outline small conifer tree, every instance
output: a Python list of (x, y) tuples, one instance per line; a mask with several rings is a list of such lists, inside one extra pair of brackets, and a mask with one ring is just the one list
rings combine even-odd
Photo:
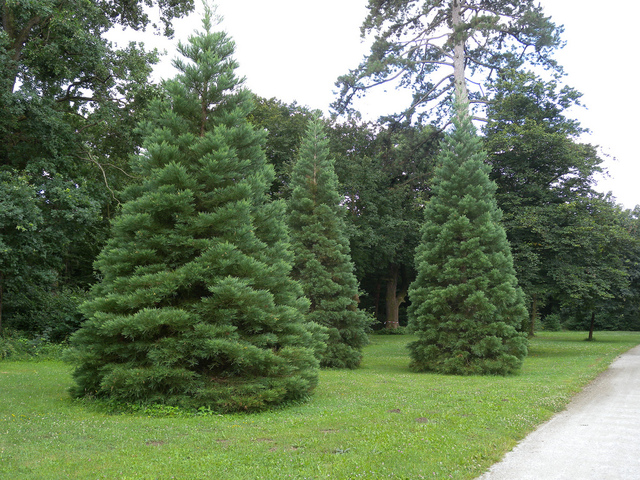
[(495, 185), (488, 177), (488, 168), (480, 140), (464, 107), (458, 107), (458, 117), (454, 119), (454, 130), (442, 147), (434, 180), (433, 195), (425, 208), (425, 222), (422, 229), (422, 239), (416, 253), (417, 278), (410, 287), (410, 325), (418, 335), (418, 340), (409, 345), (413, 369), (417, 371), (432, 371), (450, 374), (509, 374), (519, 369), (527, 352), (527, 338), (519, 331), (527, 314), (522, 293), (517, 284), (510, 248), (501, 222), (501, 213), (495, 201)]
[(315, 118), (310, 121), (306, 135), (303, 139), (298, 159), (293, 168), (291, 179), (292, 194), (288, 204), (289, 222), (295, 259), (293, 271), (294, 278), (301, 282), (304, 293), (312, 301), (308, 320), (328, 328), (327, 349), (322, 356), (321, 366), (343, 368), (356, 368), (362, 360), (362, 349), (368, 342), (366, 330), (370, 322), (366, 314), (357, 309), (358, 287), (350, 256), (349, 245), (345, 232), (344, 211), (338, 191), (338, 181), (320, 118)]
[(203, 31), (178, 48), (185, 60), (174, 61), (181, 74), (165, 83), (166, 97), (155, 103), (149, 116), (143, 153), (134, 161), (141, 183), (125, 192), (127, 200), (112, 227), (112, 237), (95, 263), (103, 278), (93, 291), (93, 298), (83, 308), (88, 320), (73, 338), (76, 386), (71, 393), (109, 398), (123, 402), (159, 403), (190, 408), (208, 407), (218, 411), (254, 410), (306, 397), (317, 384), (318, 368), (313, 337), (303, 317), (309, 306), (299, 284), (291, 279), (292, 255), (282, 202), (270, 202), (267, 193), (275, 172), (267, 165), (262, 148), (264, 134), (253, 129), (246, 118), (251, 110), (251, 96), (235, 75), (234, 45), (224, 32), (212, 32), (211, 11), (206, 12)]

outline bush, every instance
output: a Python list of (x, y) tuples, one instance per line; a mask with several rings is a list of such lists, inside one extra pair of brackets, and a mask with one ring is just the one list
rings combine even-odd
[(79, 328), (84, 319), (83, 315), (78, 310), (78, 306), (87, 299), (87, 292), (76, 288), (63, 287), (58, 290), (51, 290), (36, 286), (26, 287), (22, 292), (12, 295), (7, 303), (6, 324), (12, 329), (21, 331), (36, 337), (41, 337), (47, 341), (58, 343), (65, 341), (69, 336)]
[(37, 360), (60, 359), (62, 358), (67, 347), (66, 343), (57, 343), (51, 342), (45, 335), (37, 335), (29, 338), (25, 333), (14, 330), (5, 329), (0, 335), (0, 360)]
[(560, 331), (562, 328), (560, 317), (560, 315), (556, 313), (550, 314), (545, 316), (542, 320), (542, 325), (544, 330), (549, 331)]

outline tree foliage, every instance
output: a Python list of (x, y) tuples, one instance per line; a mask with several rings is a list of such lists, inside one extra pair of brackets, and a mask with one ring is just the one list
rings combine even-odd
[(361, 285), (367, 294), (363, 299), (363, 304), (371, 308), (386, 328), (395, 329), (399, 326), (401, 307), (406, 306), (408, 288), (415, 275), (414, 266), (414, 253), (420, 238), (419, 230), (423, 220), (422, 206), (429, 196), (435, 156), (440, 137), (439, 133), (430, 127), (392, 122), (383, 127), (353, 122), (334, 124), (329, 134), (332, 142), (332, 151), (336, 153), (336, 167), (345, 193), (345, 204), (349, 212), (347, 219), (350, 231), (352, 254)]
[(298, 156), (299, 148), (306, 131), (308, 122), (312, 115), (308, 108), (295, 104), (286, 104), (275, 98), (267, 99), (256, 97), (256, 107), (249, 117), (251, 123), (257, 127), (266, 130), (267, 134), (265, 145), (265, 152), (268, 162), (275, 168), (276, 178), (271, 190), (274, 195), (281, 198), (288, 198), (291, 193), (291, 187), (289, 181), (295, 160)]
[[(152, 6), (158, 11), (163, 33), (170, 34), (172, 19), (193, 9), (193, 0), (166, 1), (161, 0), (119, 2), (105, 1), (34, 0), (30, 1), (0, 1), (0, 170), (31, 188), (30, 206), (38, 209), (39, 227), (31, 232), (32, 237), (27, 244), (39, 243), (38, 253), (31, 257), (42, 268), (23, 269), (19, 276), (3, 267), (5, 283), (21, 278), (15, 289), (6, 283), (4, 299), (9, 323), (15, 314), (26, 320), (31, 314), (24, 306), (30, 304), (34, 310), (46, 310), (47, 300), (38, 305), (38, 297), (58, 294), (59, 287), (84, 288), (95, 281), (92, 264), (105, 240), (109, 218), (119, 202), (115, 192), (131, 180), (126, 158), (142, 145), (136, 123), (143, 117), (147, 103), (158, 92), (148, 79), (158, 54), (134, 43), (119, 47), (106, 40), (106, 33), (115, 26), (143, 29), (151, 24)], [(13, 228), (2, 232), (4, 242), (20, 245), (22, 233)], [(9, 201), (14, 205), (25, 205), (25, 197), (17, 196)], [(39, 327), (26, 325), (22, 320), (15, 325), (36, 332)]]
[(588, 197), (581, 197), (559, 207), (545, 242), (548, 246), (554, 262), (551, 274), (556, 287), (554, 298), (557, 302), (579, 319), (587, 317), (590, 321), (586, 322), (592, 336), (597, 309), (606, 303), (615, 304), (615, 298), (630, 287), (630, 263), (638, 249), (637, 239), (631, 233), (625, 213), (607, 197), (601, 194)]
[(416, 252), (416, 268), (419, 274), (409, 290), (411, 324), (419, 339), (409, 345), (413, 370), (460, 374), (509, 374), (519, 369), (527, 352), (526, 336), (518, 331), (527, 314), (521, 291), (518, 287), (509, 246), (500, 219), (501, 214), (495, 202), (495, 184), (490, 181), (481, 141), (476, 135), (469, 118), (454, 119), (455, 128), (438, 157), (439, 163), (434, 180), (433, 195), (425, 207), (425, 218), (421, 242)]
[[(369, 35), (374, 37), (371, 50), (360, 65), (339, 79), (340, 95), (333, 107), (340, 113), (349, 110), (353, 99), (374, 87), (388, 83), (407, 89), (413, 93), (412, 103), (402, 114), (409, 118), (418, 111), (420, 117), (450, 118), (449, 106), (453, 104), (454, 90), (461, 103), (466, 103), (468, 97), (473, 101), (485, 96), (481, 87), (487, 76), (494, 72), (509, 68), (518, 68), (525, 64), (539, 65), (558, 72), (559, 67), (550, 56), (551, 51), (561, 45), (560, 34), (563, 30), (555, 26), (534, 0), (499, 0), (495, 1), (467, 0), (369, 0), (369, 13), (361, 28), (363, 37)], [(468, 84), (475, 87), (468, 96)]]
[[(564, 116), (567, 109), (579, 104), (580, 95), (569, 87), (560, 88), (555, 81), (543, 81), (530, 72), (511, 71), (502, 72), (490, 86), (494, 93), (494, 100), (487, 108), (489, 119), (484, 128), (484, 145), (489, 153), (488, 160), (492, 167), (490, 176), (497, 184), (496, 200), (504, 213), (503, 220), (514, 256), (514, 262), (519, 281), (529, 301), (531, 317), (527, 328), (532, 335), (538, 314), (555, 296), (567, 293), (566, 288), (557, 281), (563, 277), (562, 271), (571, 257), (566, 250), (572, 243), (566, 244), (562, 252), (557, 248), (570, 232), (558, 227), (566, 224), (566, 209), (570, 207), (576, 214), (584, 208), (579, 217), (588, 218), (590, 214), (586, 199), (598, 197), (593, 188), (595, 182), (594, 175), (602, 171), (602, 162), (594, 146), (578, 143), (577, 136), (585, 131), (577, 122)], [(583, 255), (577, 243), (573, 243), (576, 248), (575, 255)]]
[(152, 105), (150, 120), (143, 125), (145, 140), (143, 153), (135, 159), (134, 171), (144, 180), (126, 191), (127, 201), (113, 224), (112, 237), (95, 263), (104, 278), (93, 290), (94, 298), (82, 307), (89, 319), (74, 336), (75, 382), (74, 394), (107, 397), (120, 401), (158, 403), (197, 408), (207, 406), (219, 411), (254, 410), (306, 397), (316, 385), (318, 374), (314, 338), (305, 324), (304, 312), (309, 306), (298, 285), (290, 276), (292, 258), (284, 217), (284, 204), (269, 200), (268, 191), (275, 174), (267, 164), (262, 148), (264, 137), (246, 121), (252, 107), (251, 94), (242, 88), (235, 74), (234, 45), (224, 33), (212, 31), (210, 11), (203, 21), (204, 31), (178, 47), (183, 58), (173, 62), (181, 74), (165, 84), (166, 94)]
[(294, 277), (301, 282), (305, 294), (312, 303), (308, 320), (328, 328), (327, 351), (322, 355), (321, 365), (326, 367), (355, 368), (361, 363), (362, 349), (368, 342), (366, 330), (370, 321), (363, 311), (358, 310), (358, 286), (349, 252), (349, 243), (345, 234), (344, 209), (338, 189), (338, 181), (334, 169), (334, 161), (330, 155), (327, 139), (320, 118), (311, 119), (301, 146), (298, 159), (294, 166), (291, 179), (292, 195), (288, 202), (288, 215), (295, 258), (293, 272)]

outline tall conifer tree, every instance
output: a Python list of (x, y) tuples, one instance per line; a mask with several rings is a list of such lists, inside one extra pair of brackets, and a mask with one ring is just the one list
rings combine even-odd
[(302, 142), (299, 157), (292, 171), (291, 184), (293, 191), (288, 204), (289, 221), (295, 258), (293, 276), (301, 282), (305, 294), (311, 301), (311, 308), (308, 317), (310, 321), (328, 328), (327, 351), (322, 355), (321, 365), (326, 367), (355, 368), (360, 364), (362, 357), (362, 347), (368, 343), (366, 329), (370, 322), (365, 313), (357, 309), (358, 287), (350, 255), (348, 240), (345, 233), (344, 211), (338, 191), (338, 180), (320, 119), (316, 118), (310, 121), (306, 136)]
[(104, 278), (94, 289), (94, 298), (83, 306), (89, 319), (73, 338), (75, 364), (75, 395), (93, 395), (128, 402), (162, 403), (193, 408), (208, 406), (219, 411), (251, 410), (305, 397), (316, 386), (318, 373), (313, 341), (303, 314), (309, 306), (298, 283), (291, 279), (292, 256), (286, 227), (284, 204), (269, 201), (267, 193), (275, 172), (267, 165), (262, 148), (265, 134), (253, 130), (246, 118), (252, 107), (249, 92), (241, 88), (242, 81), (235, 76), (234, 45), (225, 33), (212, 31), (212, 14), (208, 10), (203, 21), (204, 31), (178, 47), (184, 59), (173, 62), (181, 74), (165, 84), (166, 98), (155, 103), (144, 128), (146, 136), (143, 153), (135, 160), (135, 168), (143, 183), (126, 191), (128, 200), (113, 225), (112, 237), (95, 264)]
[(433, 195), (426, 207), (421, 242), (416, 253), (417, 277), (410, 289), (410, 322), (419, 339), (409, 345), (414, 370), (458, 374), (509, 374), (519, 369), (527, 352), (526, 335), (518, 331), (527, 315), (522, 293), (517, 284), (511, 253), (495, 198), (496, 185), (488, 178), (489, 167), (485, 161), (486, 156), (464, 104), (457, 104), (453, 133), (448, 138), (441, 151), (434, 180)]

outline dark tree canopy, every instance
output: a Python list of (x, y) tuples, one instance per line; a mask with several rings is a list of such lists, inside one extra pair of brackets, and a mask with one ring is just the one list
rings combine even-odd
[(431, 182), (440, 135), (431, 127), (392, 122), (385, 126), (355, 122), (347, 123), (336, 122), (331, 129), (332, 151), (336, 153), (336, 167), (345, 195), (345, 204), (349, 212), (347, 219), (350, 233), (352, 255), (361, 287), (368, 294), (362, 297), (362, 305), (370, 308), (385, 327), (392, 330), (400, 327), (400, 317), (406, 305), (408, 288), (415, 275), (413, 264), (414, 253), (420, 237), (419, 230), (423, 220), (422, 208), (430, 193)]
[(504, 214), (503, 221), (512, 249), (518, 279), (529, 301), (531, 317), (527, 329), (533, 335), (538, 314), (563, 289), (556, 281), (559, 271), (570, 257), (566, 251), (562, 254), (556, 248), (566, 234), (556, 227), (564, 223), (565, 207), (573, 203), (576, 212), (585, 206), (584, 216), (590, 215), (583, 200), (597, 196), (593, 188), (595, 182), (594, 175), (602, 170), (602, 161), (594, 146), (578, 143), (577, 136), (584, 131), (578, 122), (566, 117), (566, 109), (579, 103), (580, 95), (571, 88), (559, 86), (556, 81), (543, 81), (532, 73), (509, 70), (501, 73), (490, 85), (495, 98), (487, 108), (489, 120), (484, 127), (484, 145), (487, 150), (489, 163), (492, 167), (490, 176), (497, 184), (496, 200)]
[[(193, 9), (193, 0), (104, 1), (35, 0), (31, 1), (0, 1), (0, 169), (7, 178), (20, 179), (21, 188), (30, 187), (31, 195), (13, 198), (13, 205), (28, 209), (37, 208), (41, 227), (31, 230), (32, 242), (41, 246), (31, 257), (35, 268), (20, 270), (5, 264), (0, 267), (0, 286), (9, 324), (43, 334), (39, 326), (28, 327), (22, 320), (47, 309), (45, 298), (56, 298), (61, 288), (84, 288), (95, 281), (91, 264), (105, 241), (108, 221), (119, 201), (116, 192), (132, 179), (126, 159), (141, 146), (141, 138), (135, 124), (143, 117), (148, 101), (157, 94), (157, 88), (148, 81), (152, 66), (157, 60), (157, 53), (134, 43), (118, 47), (106, 40), (105, 33), (116, 26), (140, 29), (149, 26), (153, 8), (158, 11), (164, 33), (170, 33), (171, 20)], [(15, 230), (3, 230), (0, 234), (0, 243), (19, 245), (21, 234)]]
[(300, 145), (306, 131), (308, 121), (312, 114), (307, 108), (294, 103), (289, 105), (274, 98), (268, 99), (256, 97), (256, 107), (249, 117), (251, 123), (257, 127), (268, 131), (265, 146), (265, 153), (270, 164), (274, 166), (276, 178), (271, 190), (277, 197), (288, 197), (291, 193), (289, 182), (293, 165), (297, 157)]

